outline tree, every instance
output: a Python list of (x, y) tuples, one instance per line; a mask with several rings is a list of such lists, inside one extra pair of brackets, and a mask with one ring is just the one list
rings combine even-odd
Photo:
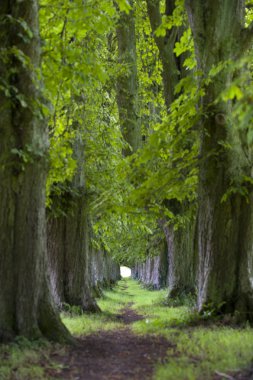
[(81, 307), (83, 311), (92, 312), (96, 312), (100, 310), (92, 294), (91, 277), (89, 264), (91, 259), (92, 251), (90, 246), (91, 234), (87, 204), (87, 198), (85, 189), (84, 168), (84, 146), (82, 133), (79, 133), (75, 141), (75, 145), (73, 149), (77, 165), (75, 174), (70, 184), (70, 194), (62, 194), (62, 198), (69, 196), (69, 206), (64, 215), (52, 216), (48, 218), (48, 246), (50, 262), (50, 276), (56, 301), (61, 308), (64, 303)]
[(1, 86), (0, 90), (1, 118), (0, 173), (0, 261), (0, 339), (4, 340), (17, 335), (23, 335), (29, 338), (36, 338), (42, 336), (57, 340), (69, 340), (70, 336), (55, 310), (51, 299), (47, 274), (47, 269), (45, 207), (45, 184), (47, 172), (48, 146), (48, 138), (46, 124), (43, 114), (43, 101), (41, 91), (41, 81), (37, 75), (40, 68), (40, 44), (38, 18), (38, 4), (36, 0), (24, 2), (6, 0), (0, 3), (0, 37), (2, 49), (0, 59)]
[[(119, 12), (119, 17), (116, 30), (117, 35), (119, 63), (122, 65), (120, 70), (121, 70), (117, 80), (117, 99), (121, 128), (124, 139), (130, 145), (124, 152), (125, 155), (131, 154), (131, 152), (135, 152), (140, 146), (141, 142), (141, 127), (138, 106), (138, 89), (137, 66), (136, 44), (134, 11), (133, 7), (128, 13), (124, 12)], [(133, 0), (129, 3), (133, 6)]]
[[(177, 3), (170, 0), (165, 1), (165, 12), (162, 18), (160, 0), (146, 0), (148, 16), (150, 21), (153, 36), (159, 51), (159, 55), (162, 65), (162, 74), (164, 99), (167, 113), (171, 114), (173, 102), (179, 97), (179, 93), (175, 91), (179, 83), (187, 74), (184, 64), (185, 59), (187, 55), (183, 54), (178, 55), (174, 45), (180, 42), (181, 37), (187, 28), (184, 24), (184, 9), (181, 2)], [(168, 265), (167, 284), (169, 288), (169, 298), (173, 298), (194, 290), (196, 281), (194, 243), (194, 236), (195, 216), (192, 216), (183, 226), (177, 227), (177, 219), (161, 217), (159, 224), (164, 232), (167, 244)], [(174, 216), (184, 215), (189, 207), (189, 202), (184, 200), (180, 200), (176, 198), (164, 199), (163, 203)], [(180, 133), (177, 125), (177, 133)]]
[[(165, 103), (168, 110), (171, 104), (175, 98), (175, 88), (179, 81), (180, 80), (182, 68), (180, 64), (180, 60), (174, 52), (175, 43), (180, 39), (180, 28), (176, 26), (172, 26), (170, 30), (166, 29), (159, 33), (158, 28), (162, 26), (162, 17), (160, 9), (161, 0), (146, 0), (149, 19), (154, 38), (158, 48), (160, 57), (162, 64), (163, 69), (162, 72), (163, 83), (163, 87)], [(171, 18), (175, 9), (175, 0), (166, 0), (165, 5), (165, 15)]]
[[(249, 263), (252, 256), (253, 223), (252, 196), (252, 187), (247, 185), (247, 178), (251, 178), (252, 162), (249, 155), (250, 147), (244, 141), (231, 117), (233, 105), (230, 100), (222, 100), (221, 93), (230, 86), (233, 79), (239, 73), (234, 70), (228, 68), (232, 61), (238, 60), (246, 51), (252, 41), (252, 27), (245, 28), (245, 2), (238, 0), (205, 2), (198, 0), (186, 0), (185, 4), (193, 37), (199, 75), (199, 85), (202, 89), (202, 96), (199, 111), (201, 119), (198, 125), (201, 142), (199, 165), (199, 197), (198, 230), (199, 267), (198, 280), (198, 307), (200, 311), (208, 307), (216, 308), (228, 313), (237, 313), (240, 319), (248, 319), (253, 320), (253, 297)], [(232, 96), (235, 104), (237, 98)]]
[[(100, 166), (101, 134), (102, 124), (106, 124), (101, 116), (104, 107), (106, 93), (103, 87), (107, 79), (106, 66), (106, 48), (105, 44), (107, 31), (114, 23), (109, 15), (111, 9), (105, 1), (95, 5), (93, 1), (86, 1), (85, 6), (85, 12), (83, 2), (79, 0), (73, 2), (65, 1), (64, 5), (55, 18), (55, 8), (45, 0), (41, 12), (41, 19), (43, 23), (44, 53), (43, 65), (49, 97), (52, 103), (53, 113), (50, 118), (51, 146), (50, 153), (51, 165), (47, 183), (48, 195), (47, 201), (48, 207), (48, 243), (50, 263), (50, 277), (54, 296), (57, 303), (60, 307), (65, 303), (80, 306), (83, 311), (95, 312), (99, 310), (95, 300), (91, 283), (94, 278), (90, 269), (103, 272), (104, 267), (96, 268), (90, 266), (111, 261), (101, 253), (101, 260), (93, 260), (96, 255), (91, 243), (92, 237), (92, 216), (90, 210), (91, 192), (96, 199), (97, 186), (94, 182), (96, 175), (96, 166)], [(103, 182), (100, 174), (99, 181)], [(59, 2), (55, 1), (55, 7)], [(51, 46), (54, 46), (52, 54)], [(103, 156), (107, 150), (103, 150)]]

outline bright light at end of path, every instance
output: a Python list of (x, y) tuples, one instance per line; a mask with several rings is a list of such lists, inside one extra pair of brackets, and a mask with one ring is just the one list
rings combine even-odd
[(131, 269), (127, 267), (123, 266), (121, 266), (120, 269), (121, 276), (124, 278), (132, 276), (131, 275)]

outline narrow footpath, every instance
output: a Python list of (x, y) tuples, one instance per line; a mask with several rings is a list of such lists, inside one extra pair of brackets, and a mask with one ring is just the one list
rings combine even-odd
[[(62, 315), (63, 321), (76, 338), (76, 344), (72, 346), (53, 345), (48, 355), (41, 359), (40, 363), (48, 380), (60, 379), (65, 380), (236, 380), (253, 380), (253, 365), (252, 361), (253, 339), (253, 331), (249, 328), (227, 325), (223, 321), (215, 320), (192, 319), (189, 306), (169, 307), (165, 305), (166, 291), (151, 291), (144, 289), (136, 282), (132, 280), (122, 280), (112, 289), (105, 292), (104, 296), (97, 301), (102, 312), (98, 314), (79, 314), (72, 313)], [(30, 377), (29, 380), (37, 379), (39, 377)]]
[[(121, 310), (120, 314), (116, 315), (117, 319), (122, 322), (122, 328), (110, 331), (97, 331), (97, 333), (78, 338), (77, 345), (68, 349), (65, 355), (55, 353), (53, 360), (60, 362), (63, 366), (62, 371), (54, 378), (77, 380), (151, 380), (156, 365), (165, 361), (167, 351), (171, 344), (165, 338), (153, 335), (139, 336), (132, 333), (130, 326), (133, 322), (143, 319), (143, 316), (139, 315), (132, 309), (133, 303), (128, 303), (126, 307)], [(126, 287), (122, 289), (123, 293), (127, 288)], [(53, 370), (49, 375), (54, 375)]]

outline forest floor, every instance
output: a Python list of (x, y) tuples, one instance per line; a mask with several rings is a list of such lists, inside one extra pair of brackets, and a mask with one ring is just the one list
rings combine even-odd
[(0, 380), (46, 380), (59, 379), (82, 380), (218, 380), (224, 379), (246, 380), (253, 379), (252, 363), (253, 355), (253, 330), (248, 326), (238, 328), (217, 320), (210, 319), (208, 315), (200, 320), (192, 311), (190, 300), (183, 300), (184, 306), (165, 305), (166, 291), (151, 291), (143, 288), (136, 282), (130, 279), (124, 279), (113, 289), (105, 292), (102, 298), (98, 302), (102, 312), (98, 314), (78, 314), (77, 308), (72, 308), (62, 316), (65, 324), (76, 338), (76, 346), (65, 346), (47, 343), (43, 341), (31, 343), (21, 337), (11, 345), (0, 346)]

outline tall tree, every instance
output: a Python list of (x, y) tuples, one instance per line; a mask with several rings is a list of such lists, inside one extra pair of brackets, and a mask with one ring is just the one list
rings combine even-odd
[(130, 146), (123, 151), (125, 155), (131, 154), (131, 152), (135, 152), (140, 146), (141, 142), (141, 127), (138, 106), (138, 89), (137, 66), (136, 41), (135, 26), (135, 18), (133, 5), (133, 1), (130, 2), (132, 8), (128, 13), (124, 12), (119, 12), (119, 17), (116, 30), (118, 45), (118, 55), (121, 66), (117, 81), (117, 99), (121, 128), (124, 139)]
[[(181, 76), (182, 67), (180, 67), (180, 59), (177, 58), (174, 52), (175, 42), (179, 40), (180, 36), (180, 28), (174, 25), (170, 30), (166, 30), (165, 36), (161, 35), (157, 35), (157, 30), (162, 24), (162, 17), (160, 7), (161, 0), (146, 0), (147, 5), (147, 9), (151, 27), (155, 41), (159, 50), (159, 53), (163, 69), (162, 71), (163, 85), (165, 103), (168, 109), (171, 105), (175, 97), (175, 88), (179, 81)], [(171, 17), (175, 9), (175, 0), (166, 0), (165, 5), (165, 16)]]
[(0, 340), (9, 338), (16, 335), (23, 335), (29, 338), (35, 338), (43, 335), (53, 339), (60, 340), (69, 339), (69, 333), (62, 324), (59, 317), (54, 308), (49, 291), (47, 272), (46, 245), (45, 210), (45, 185), (47, 170), (47, 160), (48, 140), (46, 124), (41, 111), (42, 106), (41, 85), (37, 77), (37, 72), (40, 67), (40, 45), (38, 15), (38, 4), (36, 0), (29, 0), (24, 2), (4, 0), (0, 5), (0, 38), (2, 49), (0, 59), (0, 78), (1, 82), (0, 93), (1, 116), (0, 127), (1, 134), (0, 157), (0, 292)]
[[(158, 48), (160, 58), (162, 65), (162, 72), (164, 99), (168, 114), (170, 113), (171, 107), (178, 95), (175, 90), (181, 79), (186, 76), (186, 71), (184, 65), (185, 54), (178, 57), (175, 51), (175, 43), (180, 41), (182, 35), (186, 28), (182, 25), (183, 21), (179, 11), (178, 20), (172, 21), (169, 30), (163, 23), (163, 18), (161, 12), (161, 0), (146, 0), (148, 14), (154, 39)], [(164, 232), (167, 243), (168, 253), (168, 268), (167, 281), (169, 289), (169, 297), (178, 297), (181, 293), (192, 292), (195, 287), (195, 270), (194, 237), (194, 217), (184, 225), (175, 229), (175, 221), (162, 218), (159, 223)], [(165, 200), (164, 203), (169, 210), (175, 215), (183, 215), (189, 206), (187, 201), (185, 205), (175, 198), (173, 199)], [(165, 17), (172, 19), (177, 6), (175, 0), (165, 0)], [(159, 31), (163, 26), (164, 30)]]
[[(85, 13), (83, 1), (77, 0), (73, 2), (65, 1), (65, 5), (57, 14), (57, 18), (54, 17), (54, 7), (59, 3), (55, 0), (53, 6), (44, 0), (40, 18), (44, 21), (43, 36), (45, 40), (45, 46), (44, 66), (47, 83), (54, 109), (54, 117), (50, 120), (51, 134), (51, 168), (48, 180), (50, 211), (49, 210), (48, 227), (49, 237), (48, 242), (50, 261), (50, 276), (55, 298), (59, 306), (65, 303), (80, 306), (83, 311), (99, 311), (90, 285), (92, 277), (90, 263), (95, 263), (91, 256), (95, 253), (91, 246), (91, 238), (92, 230), (89, 206), (91, 200), (89, 186), (95, 188), (93, 177), (89, 179), (89, 185), (87, 178), (91, 176), (89, 171), (95, 172), (95, 166), (100, 164), (100, 155), (97, 150), (96, 161), (90, 171), (90, 164), (91, 157), (98, 144), (96, 136), (101, 129), (102, 122), (101, 117), (104, 105), (104, 89), (100, 90), (107, 77), (104, 72), (105, 62), (101, 62), (101, 56), (106, 62), (106, 49), (103, 42), (107, 33), (113, 22), (108, 15), (110, 8), (106, 2), (94, 5), (94, 1), (85, 1)], [(51, 57), (51, 46), (54, 46), (54, 53)], [(97, 91), (99, 96), (93, 94)]]
[(62, 197), (69, 198), (69, 206), (64, 215), (56, 217), (52, 216), (48, 218), (48, 246), (50, 262), (50, 276), (56, 302), (61, 306), (65, 303), (72, 305), (80, 306), (83, 311), (93, 312), (100, 311), (93, 296), (91, 286), (91, 275), (89, 265), (93, 251), (90, 249), (91, 229), (87, 207), (87, 199), (84, 172), (84, 148), (83, 135), (80, 130), (75, 140), (73, 150), (77, 166), (75, 174), (69, 186), (70, 194), (62, 194)]
[[(252, 256), (253, 230), (252, 189), (248, 187), (246, 197), (240, 189), (245, 185), (244, 178), (251, 178), (252, 162), (249, 158), (249, 146), (245, 147), (243, 141), (231, 119), (231, 102), (221, 100), (221, 92), (228, 87), (235, 73), (223, 67), (224, 63), (234, 61), (242, 56), (253, 40), (252, 27), (245, 28), (245, 2), (240, 0), (230, 0), (206, 2), (199, 0), (186, 0), (185, 3), (193, 36), (198, 69), (201, 74), (200, 82), (204, 81), (205, 85), (201, 102), (201, 121), (199, 127), (199, 131), (201, 138), (199, 189), (198, 238), (199, 262), (198, 289), (198, 307), (200, 311), (208, 305), (219, 308), (225, 312), (233, 313), (237, 312), (240, 318), (253, 320), (253, 292), (250, 278), (249, 261)], [(221, 66), (218, 75), (210, 77), (210, 70)], [(224, 197), (233, 186), (238, 189), (225, 199)]]

